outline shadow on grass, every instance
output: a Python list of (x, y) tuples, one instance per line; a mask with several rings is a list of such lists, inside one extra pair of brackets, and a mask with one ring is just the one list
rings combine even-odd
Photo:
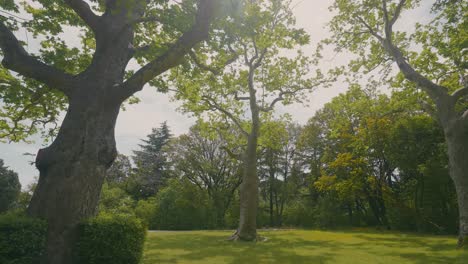
[[(145, 263), (188, 263), (196, 261), (207, 263), (315, 263), (329, 263), (333, 256), (331, 252), (322, 252), (315, 254), (301, 254), (306, 250), (313, 253), (317, 250), (322, 251), (323, 248), (330, 248), (337, 247), (326, 241), (311, 241), (300, 239), (282, 239), (275, 235), (268, 235), (268, 240), (264, 242), (253, 243), (251, 242), (232, 242), (226, 240), (227, 235), (206, 235), (198, 234), (196, 235), (181, 235), (167, 236), (160, 240), (155, 236), (148, 240), (146, 246)], [(177, 259), (173, 258), (165, 259), (159, 254), (167, 250), (177, 254)]]

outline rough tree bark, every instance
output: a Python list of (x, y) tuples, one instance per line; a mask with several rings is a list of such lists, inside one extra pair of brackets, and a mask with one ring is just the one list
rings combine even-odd
[(125, 70), (135, 51), (133, 47), (134, 39), (134, 21), (145, 21), (144, 15), (148, 4), (146, 0), (138, 0), (126, 5), (116, 3), (121, 0), (106, 0), (106, 10), (102, 16), (96, 15), (84, 0), (65, 0), (65, 4), (77, 14), (94, 33), (96, 41), (96, 50), (91, 63), (86, 70), (75, 76), (67, 74), (59, 69), (45, 64), (27, 53), (8, 27), (0, 20), (0, 46), (4, 55), (2, 63), (5, 68), (41, 82), (50, 87), (61, 91), (68, 97), (69, 105), (67, 113), (56, 138), (50, 146), (39, 151), (36, 160), (36, 165), (40, 172), (40, 178), (28, 210), (29, 215), (43, 218), (48, 221), (47, 253), (41, 261), (48, 264), (62, 264), (71, 263), (72, 247), (75, 239), (77, 225), (82, 219), (95, 215), (101, 189), (106, 171), (116, 157), (116, 146), (114, 136), (114, 128), (121, 104), (129, 97), (143, 88), (146, 83), (167, 70), (179, 64), (193, 46), (207, 38), (214, 11), (215, 0), (199, 0), (195, 22), (190, 30), (182, 34), (166, 52), (144, 66), (128, 79), (124, 80)]
[(114, 137), (114, 129), (117, 116), (119, 112), (120, 104), (113, 102), (105, 103), (97, 97), (92, 104), (81, 102), (71, 103), (69, 109), (56, 140), (48, 147), (39, 151), (36, 160), (36, 165), (40, 172), (40, 179), (28, 210), (29, 214), (47, 219), (49, 226), (47, 250), (48, 258), (44, 263), (68, 263), (71, 258), (76, 226), (84, 217), (95, 215), (100, 192), (105, 176), (106, 171), (109, 167), (117, 154)]
[(450, 174), (456, 189), (458, 202), (459, 220), (459, 232), (458, 247), (461, 248), (465, 246), (468, 240), (468, 161), (468, 123), (466, 122), (454, 121), (451, 126), (444, 127), (445, 135), (447, 143), (450, 168)]

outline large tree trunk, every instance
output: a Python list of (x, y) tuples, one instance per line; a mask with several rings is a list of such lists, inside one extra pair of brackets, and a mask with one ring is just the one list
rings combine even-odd
[(459, 234), (458, 247), (465, 247), (468, 240), (468, 124), (460, 120), (456, 120), (448, 129), (444, 129), (447, 143), (450, 169), (450, 174), (455, 186), (457, 194), (459, 215)]
[(236, 235), (238, 240), (247, 241), (253, 241), (257, 239), (256, 227), (258, 200), (258, 187), (257, 164), (257, 156), (256, 152), (257, 144), (257, 131), (252, 131), (249, 137), (247, 149), (245, 154), (244, 163), (243, 180), (240, 189), (240, 218), (239, 227)]
[[(114, 135), (115, 122), (119, 112), (120, 103), (111, 103), (104, 95), (90, 94), (85, 96), (76, 96), (70, 103), (69, 108), (57, 137), (50, 146), (39, 151), (36, 160), (36, 165), (40, 172), (39, 181), (28, 209), (30, 215), (46, 219), (48, 223), (47, 251), (42, 263), (53, 264), (62, 264), (71, 263), (73, 244), (75, 240), (77, 224), (85, 218), (95, 215), (102, 185), (105, 177), (106, 171), (113, 161), (117, 153)], [(87, 94), (91, 90), (87, 89)]]

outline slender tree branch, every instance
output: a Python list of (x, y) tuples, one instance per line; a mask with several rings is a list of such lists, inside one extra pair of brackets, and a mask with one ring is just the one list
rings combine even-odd
[(216, 0), (200, 0), (196, 17), (196, 21), (190, 30), (184, 33), (169, 49), (169, 50), (154, 60), (144, 66), (139, 70), (124, 83), (120, 97), (125, 100), (136, 92), (141, 90), (145, 84), (169, 69), (176, 66), (181, 63), (185, 55), (198, 43), (204, 40), (208, 37), (209, 28), (214, 15), (215, 4)]
[(375, 37), (380, 41), (382, 42), (384, 40), (382, 36), (381, 36), (366, 22), (362, 17), (358, 16), (355, 17), (359, 20), (360, 24), (361, 23), (368, 29), (369, 33)]
[(228, 155), (229, 156), (234, 159), (240, 161), (242, 160), (242, 155), (237, 153), (235, 153), (226, 146), (221, 146), (220, 149), (224, 150)]
[(240, 101), (246, 101), (250, 100), (250, 97), (248, 96), (238, 96), (238, 94), (236, 91), (235, 96), (235, 100)]
[(253, 68), (256, 69), (259, 67), (260, 67), (267, 52), (267, 48), (266, 48), (261, 51), (259, 56), (256, 62), (255, 63), (254, 65), (253, 63)]
[(197, 66), (198, 67), (205, 71), (209, 71), (210, 72), (214, 75), (219, 75), (220, 73), (219, 69), (216, 69), (208, 65), (207, 65), (200, 61), (200, 60), (197, 56), (193, 50), (190, 50), (189, 53), (190, 56), (193, 61)]
[(265, 107), (259, 107), (260, 110), (264, 112), (269, 112), (273, 110), (275, 105), (285, 99), (284, 96), (289, 95), (295, 96), (298, 92), (304, 91), (306, 90), (310, 90), (323, 84), (330, 82), (330, 79), (323, 79), (314, 84), (310, 86), (304, 87), (295, 87), (295, 88), (291, 90), (291, 89), (288, 90), (280, 89), (280, 92), (276, 98), (272, 100), (269, 106)]
[(47, 85), (48, 87), (62, 91), (68, 96), (70, 92), (70, 84), (74, 77), (54, 67), (48, 65), (40, 61), (36, 58), (27, 53), (13, 33), (4, 23), (0, 21), (0, 47), (3, 52), (4, 56), (2, 63), (3, 66), (8, 69), (18, 73), (26, 77), (34, 79)]
[(234, 123), (239, 129), (243, 135), (248, 136), (249, 136), (249, 132), (245, 131), (240, 122), (234, 115), (222, 107), (217, 104), (213, 99), (208, 96), (202, 96), (203, 101), (208, 104), (208, 106), (212, 109), (216, 110), (224, 114), (225, 115), (234, 122)]

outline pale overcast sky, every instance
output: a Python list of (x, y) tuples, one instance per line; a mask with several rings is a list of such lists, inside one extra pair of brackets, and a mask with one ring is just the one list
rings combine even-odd
[[(131, 155), (136, 148), (140, 140), (150, 133), (152, 128), (167, 120), (168, 124), (175, 135), (179, 135), (188, 131), (194, 120), (176, 111), (177, 102), (170, 102), (168, 95), (155, 92), (153, 88), (147, 88), (137, 94), (142, 103), (125, 107), (126, 111), (121, 112), (116, 126), (116, 138), (118, 151), (126, 155)], [(298, 26), (302, 27), (311, 35), (312, 44), (303, 51), (311, 56), (314, 52), (316, 43), (327, 36), (328, 32), (325, 28), (326, 23), (331, 19), (332, 15), (327, 8), (334, 1), (330, 0), (295, 0), (294, 12), (297, 18)], [(41, 140), (36, 138), (36, 143), (32, 144), (18, 143), (0, 144), (0, 159), (4, 160), (6, 165), (18, 173), (23, 187), (32, 182), (38, 173), (34, 166), (29, 164), (33, 157), (22, 155), (26, 153), (36, 153), (43, 144)], [(333, 97), (347, 90), (344, 85), (337, 84), (333, 88), (321, 89), (317, 90), (311, 94), (309, 106), (294, 105), (279, 109), (280, 111), (290, 113), (297, 122), (303, 124), (320, 108)], [(423, 0), (423, 5), (415, 11), (406, 15), (398, 22), (397, 27), (408, 31), (412, 30), (416, 21), (427, 22), (430, 6), (433, 0)], [(330, 49), (325, 54), (320, 67), (325, 70), (345, 62), (350, 58), (345, 54), (335, 54)]]

